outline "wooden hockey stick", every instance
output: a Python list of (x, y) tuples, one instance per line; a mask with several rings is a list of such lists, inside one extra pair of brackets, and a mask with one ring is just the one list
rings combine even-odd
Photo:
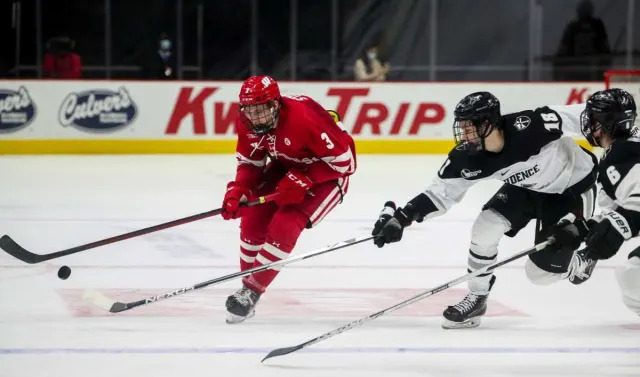
[(96, 290), (89, 290), (85, 292), (84, 299), (96, 306), (113, 313), (121, 312), (169, 298), (212, 285), (222, 283), (240, 277), (264, 270), (287, 265), (299, 261), (307, 259), (360, 243), (371, 240), (376, 236), (362, 236), (355, 238), (339, 242), (335, 244), (310, 252), (286, 259), (256, 267), (247, 270), (234, 273), (193, 285), (188, 287), (180, 288), (170, 292), (132, 302), (125, 303), (116, 301), (107, 297)]
[[(190, 216), (164, 223), (123, 234), (67, 249), (47, 254), (36, 254), (29, 251), (22, 247), (7, 235), (3, 235), (0, 239), (0, 248), (17, 259), (30, 264), (40, 263), (49, 260), (62, 257), (109, 244), (125, 240), (158, 231), (218, 215), (223, 212), (222, 208), (213, 210)], [(272, 194), (260, 197), (256, 200), (243, 204), (248, 207), (268, 202), (274, 199), (277, 194)]]
[(264, 358), (262, 362), (273, 357), (281, 356), (289, 354), (332, 337), (339, 334), (360, 326), (368, 322), (407, 306), (458, 284), (469, 280), (474, 277), (492, 270), (520, 258), (536, 252), (544, 248), (550, 241), (545, 241), (529, 249), (518, 253), (502, 261), (497, 262), (471, 273), (465, 275), (432, 289), (419, 294), (390, 307), (377, 312), (368, 316), (349, 323), (341, 327), (305, 342), (295, 346), (280, 348), (274, 350), (268, 353)]

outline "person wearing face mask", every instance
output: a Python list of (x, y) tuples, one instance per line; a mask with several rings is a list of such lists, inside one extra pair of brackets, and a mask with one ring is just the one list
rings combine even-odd
[(374, 45), (367, 48), (361, 57), (356, 60), (354, 67), (355, 81), (385, 81), (390, 69), (388, 63), (382, 64), (378, 56), (378, 47)]
[(143, 77), (150, 79), (159, 79), (163, 80), (170, 79), (175, 79), (176, 77), (175, 69), (176, 65), (175, 57), (172, 51), (172, 42), (166, 33), (162, 33), (158, 42), (157, 50), (154, 51), (147, 60), (143, 68)]

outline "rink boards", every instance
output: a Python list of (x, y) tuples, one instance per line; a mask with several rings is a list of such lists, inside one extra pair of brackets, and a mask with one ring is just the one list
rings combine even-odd
[[(181, 153), (232, 153), (235, 149), (235, 119), (237, 111), (237, 95), (242, 82), (218, 81), (183, 81), (167, 82), (78, 80), (70, 81), (42, 80), (0, 80), (0, 154), (93, 153), (108, 154)], [(463, 96), (475, 91), (490, 91), (500, 98), (503, 113), (546, 105), (583, 103), (591, 92), (603, 89), (602, 83), (493, 83), (477, 82), (455, 83), (366, 83), (338, 82), (281, 82), (282, 95), (308, 95), (328, 109), (335, 109), (342, 117), (343, 126), (354, 136), (358, 153), (419, 154), (446, 154), (452, 146), (453, 107)]]

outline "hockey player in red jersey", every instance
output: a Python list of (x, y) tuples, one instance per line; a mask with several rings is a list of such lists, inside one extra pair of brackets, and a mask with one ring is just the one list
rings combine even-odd
[[(237, 169), (235, 180), (228, 183), (222, 207), (224, 220), (241, 218), (240, 233), (240, 269), (244, 270), (287, 258), (303, 229), (315, 226), (344, 199), (349, 183), (349, 177), (356, 170), (356, 159), (353, 139), (325, 109), (308, 96), (281, 96), (278, 85), (274, 79), (268, 76), (252, 76), (243, 83), (239, 96), (239, 113), (236, 120), (238, 139), (236, 151)], [(243, 287), (226, 300), (227, 323), (239, 323), (254, 315), (257, 302), (278, 273), (278, 269), (269, 269), (243, 277)], [(277, 192), (275, 201), (257, 206), (244, 207), (240, 204), (252, 198)]]

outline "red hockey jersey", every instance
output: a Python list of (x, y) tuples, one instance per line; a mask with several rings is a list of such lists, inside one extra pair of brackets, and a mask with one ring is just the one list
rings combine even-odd
[(295, 169), (304, 173), (314, 183), (324, 182), (353, 174), (356, 168), (355, 146), (352, 137), (344, 130), (322, 106), (308, 96), (282, 96), (279, 118), (275, 128), (263, 136), (256, 136), (244, 127), (239, 119), (237, 119), (238, 141), (236, 151), (237, 165), (236, 183), (245, 187), (254, 188), (259, 182), (268, 158), (272, 161), (276, 161), (287, 169)]

